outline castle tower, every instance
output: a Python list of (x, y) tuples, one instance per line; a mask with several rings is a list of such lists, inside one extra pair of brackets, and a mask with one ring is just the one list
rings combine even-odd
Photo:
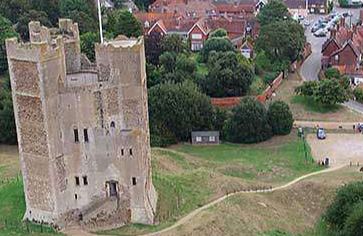
[(151, 157), (149, 137), (145, 60), (143, 38), (135, 39), (122, 38), (96, 45), (96, 64), (90, 64), (80, 52), (78, 25), (69, 20), (60, 19), (58, 29), (48, 29), (35, 22), (29, 24), (30, 42), (25, 44), (20, 43), (15, 39), (7, 39), (6, 44), (18, 138), (21, 167), (23, 173), (26, 202), (26, 210), (24, 218), (65, 226), (69, 221), (87, 222), (100, 220), (100, 227), (117, 226), (132, 222), (136, 223), (153, 224), (157, 197), (151, 179)]

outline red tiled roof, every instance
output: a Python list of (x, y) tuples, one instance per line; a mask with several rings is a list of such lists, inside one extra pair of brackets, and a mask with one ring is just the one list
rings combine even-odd
[(228, 13), (237, 13), (244, 12), (253, 13), (255, 10), (255, 5), (254, 3), (238, 4), (232, 4), (224, 3), (222, 4), (216, 4), (216, 8), (218, 12), (223, 13), (227, 12)]

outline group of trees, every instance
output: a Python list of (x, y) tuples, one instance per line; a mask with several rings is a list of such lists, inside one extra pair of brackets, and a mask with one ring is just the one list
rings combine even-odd
[(363, 182), (356, 182), (347, 185), (339, 189), (335, 198), (332, 204), (328, 208), (325, 213), (323, 217), (323, 222), (327, 224), (327, 227), (329, 235), (362, 236), (363, 228)]
[(303, 28), (299, 23), (292, 19), (285, 4), (280, 0), (272, 0), (263, 8), (261, 10), (257, 17), (260, 24), (261, 28), (256, 44), (257, 55), (256, 62), (256, 67), (259, 73), (263, 71), (280, 71), (286, 69), (292, 61), (296, 60), (303, 48), (306, 41)]
[(240, 104), (233, 109), (231, 115), (226, 122), (224, 131), (227, 140), (232, 142), (243, 143), (254, 143), (263, 141), (268, 139), (275, 135), (285, 135), (290, 133), (293, 125), (293, 116), (287, 104), (281, 101), (274, 102), (266, 109), (264, 105), (255, 99), (250, 97), (246, 97), (241, 100)]
[(350, 84), (349, 77), (341, 76), (338, 70), (331, 68), (325, 71), (325, 79), (318, 81), (306, 81), (300, 86), (295, 89), (295, 91), (298, 95), (305, 96), (313, 97), (315, 101), (323, 105), (333, 105), (341, 103), (348, 101), (351, 95)]

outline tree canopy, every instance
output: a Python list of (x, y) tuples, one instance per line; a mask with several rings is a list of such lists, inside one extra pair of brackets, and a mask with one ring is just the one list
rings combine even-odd
[(207, 40), (206, 40), (202, 49), (200, 52), (201, 57), (202, 61), (206, 62), (208, 61), (209, 53), (212, 51), (220, 52), (235, 51), (235, 49), (230, 40), (226, 39), (227, 38), (213, 37), (215, 38), (210, 38)]
[(269, 105), (267, 114), (269, 123), (272, 129), (273, 134), (276, 135), (286, 135), (290, 133), (293, 126), (293, 116), (288, 105), (285, 102), (281, 101), (276, 101)]
[(268, 139), (272, 137), (272, 133), (270, 125), (268, 123), (267, 112), (264, 106), (258, 101), (253, 98), (249, 97), (245, 97), (241, 100), (240, 104), (233, 108), (231, 117), (227, 120), (225, 130), (227, 140), (231, 142), (240, 143), (255, 143), (263, 141)]
[(212, 127), (213, 113), (213, 109), (209, 98), (204, 94), (199, 91), (195, 84), (189, 81), (177, 84), (171, 83), (167, 83), (156, 85), (149, 89), (149, 107), (150, 125), (152, 132), (156, 133), (160, 127), (169, 134), (172, 133), (175, 138), (180, 141), (186, 141), (190, 136), (190, 132), (193, 130), (207, 130)]
[(15, 144), (17, 141), (15, 121), (14, 116), (12, 99), (10, 85), (10, 81), (9, 77), (6, 77), (5, 80), (0, 81), (0, 128), (1, 126), (0, 133), (0, 143)]
[(137, 20), (133, 14), (126, 10), (120, 9), (113, 11), (109, 13), (108, 17), (107, 26), (107, 30), (109, 34), (113, 37), (115, 37), (119, 35), (124, 35), (128, 37), (138, 37), (142, 35), (142, 26), (141, 22)]
[(200, 81), (201, 86), (203, 89), (209, 96), (217, 97), (241, 96), (245, 95), (249, 87), (252, 82), (253, 74), (252, 68), (246, 63), (241, 62), (237, 53), (230, 51), (228, 52), (214, 52), (210, 54), (208, 62), (208, 69), (209, 71), (206, 77)]
[(262, 8), (257, 16), (258, 21), (261, 25), (262, 26), (282, 20), (287, 20), (291, 18), (287, 8), (285, 4), (280, 0), (271, 0)]
[(276, 21), (261, 27), (260, 33), (256, 43), (256, 47), (257, 51), (264, 51), (269, 59), (272, 61), (293, 61), (297, 59), (299, 54), (304, 47), (306, 40), (302, 26), (296, 22), (291, 20), (292, 21)]
[(92, 32), (88, 32), (83, 34), (80, 36), (80, 44), (82, 53), (84, 53), (92, 63), (93, 62), (95, 61), (95, 43), (100, 41), (99, 34), (97, 33)]
[(213, 31), (209, 34), (209, 38), (220, 37), (227, 37), (227, 32), (226, 30), (222, 28), (219, 28)]
[(0, 15), (0, 75), (4, 73), (7, 69), (8, 68), (8, 64), (7, 60), (6, 53), (5, 41), (7, 38), (16, 37), (18, 36), (14, 29), (13, 30), (12, 25), (10, 21)]

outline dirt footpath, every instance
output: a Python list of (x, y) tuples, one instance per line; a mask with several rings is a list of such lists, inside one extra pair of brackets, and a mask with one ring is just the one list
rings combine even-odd
[(358, 161), (362, 167), (363, 163), (363, 134), (339, 134), (327, 133), (327, 138), (324, 140), (318, 140), (315, 134), (310, 134), (307, 136), (307, 140), (311, 148), (312, 154), (316, 160), (320, 160), (327, 157), (329, 158), (332, 166), (344, 164), (349, 165), (350, 161), (351, 162), (356, 165)]

